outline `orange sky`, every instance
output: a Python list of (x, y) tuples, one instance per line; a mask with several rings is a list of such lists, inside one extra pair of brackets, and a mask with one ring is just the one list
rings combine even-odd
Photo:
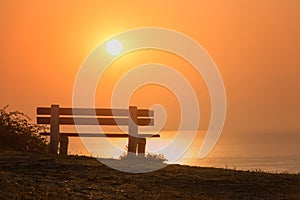
[[(0, 1), (0, 56), (0, 71), (1, 75), (0, 84), (1, 97), (0, 106), (9, 104), (12, 109), (17, 109), (26, 113), (34, 119), (36, 106), (46, 106), (55, 103), (65, 106), (71, 106), (73, 85), (77, 71), (88, 53), (106, 39), (120, 32), (139, 27), (154, 26), (169, 28), (182, 32), (193, 38), (205, 48), (218, 66), (223, 78), (227, 93), (228, 109), (225, 129), (232, 130), (300, 130), (300, 60), (299, 56), (300, 48), (300, 0), (280, 0), (268, 1), (254, 0), (242, 1), (238, 0), (220, 1), (143, 1), (92, 1), (80, 3), (76, 1)], [(107, 77), (102, 80), (107, 83), (111, 74), (115, 75), (119, 72), (143, 61), (154, 61), (168, 64), (182, 71), (193, 83), (202, 82), (200, 78), (195, 77), (186, 63), (175, 56), (161, 52), (141, 51), (120, 59), (107, 73)], [(169, 107), (167, 111), (178, 113), (178, 106), (175, 99), (166, 91), (160, 90), (162, 96), (165, 91), (168, 98), (161, 97), (156, 100), (166, 105), (170, 100), (174, 112)], [(209, 106), (207, 94), (203, 95), (200, 91), (197, 95), (204, 107), (204, 128), (209, 118)], [(133, 98), (134, 103), (145, 106), (155, 103), (156, 99), (152, 99), (146, 102), (142, 99), (143, 91), (139, 92)], [(100, 98), (98, 105), (105, 105), (105, 100)], [(109, 89), (114, 83), (110, 82), (105, 90), (109, 93)], [(138, 59), (145, 55), (144, 60)], [(100, 85), (99, 91), (104, 86)], [(170, 122), (170, 127), (175, 125)]]

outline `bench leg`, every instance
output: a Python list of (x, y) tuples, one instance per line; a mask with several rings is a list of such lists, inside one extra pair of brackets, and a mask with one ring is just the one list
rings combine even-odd
[(65, 136), (61, 135), (60, 138), (60, 148), (59, 153), (62, 154), (67, 155), (68, 149), (68, 145), (69, 141), (68, 136)]
[(136, 156), (136, 152), (137, 148), (136, 138), (129, 136), (128, 141), (128, 157), (134, 157)]
[(135, 156), (141, 157), (145, 157), (146, 138), (139, 138), (129, 137), (128, 144), (128, 157), (137, 157)]
[(59, 138), (59, 105), (51, 105), (51, 111), (50, 128), (50, 140), (49, 149), (49, 153), (56, 154), (57, 154), (58, 150)]
[(139, 138), (138, 147), (138, 157), (143, 158), (145, 157), (145, 150), (146, 142), (146, 138)]

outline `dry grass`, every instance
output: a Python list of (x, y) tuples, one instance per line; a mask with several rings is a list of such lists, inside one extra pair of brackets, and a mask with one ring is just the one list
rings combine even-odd
[(110, 168), (100, 163), (95, 159), (87, 157), (73, 156), (53, 156), (45, 154), (30, 153), (10, 151), (0, 151), (0, 199), (109, 199), (113, 198), (124, 199), (237, 199), (300, 199), (300, 175), (286, 174), (276, 174), (260, 172), (249, 172), (224, 169), (192, 167), (176, 165), (171, 165), (158, 171), (144, 174), (130, 174), (117, 171)]

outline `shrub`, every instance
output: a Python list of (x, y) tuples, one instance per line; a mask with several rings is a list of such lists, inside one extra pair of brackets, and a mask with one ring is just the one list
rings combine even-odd
[(158, 154), (147, 152), (145, 155), (145, 157), (128, 157), (127, 150), (128, 150), (128, 146), (126, 145), (125, 149), (126, 151), (122, 153), (119, 157), (119, 160), (133, 159), (137, 159), (150, 162), (164, 163), (165, 162), (169, 160), (162, 154)]
[(145, 158), (146, 160), (156, 162), (163, 162), (161, 163), (168, 161), (168, 159), (162, 154), (146, 153)]
[(41, 130), (45, 130), (45, 127), (32, 123), (29, 117), (23, 113), (18, 111), (8, 112), (6, 110), (8, 106), (4, 106), (4, 107), (0, 109), (0, 148), (3, 149), (16, 150), (27, 151), (46, 152), (48, 148), (48, 145), (45, 138), (40, 137), (38, 134)]

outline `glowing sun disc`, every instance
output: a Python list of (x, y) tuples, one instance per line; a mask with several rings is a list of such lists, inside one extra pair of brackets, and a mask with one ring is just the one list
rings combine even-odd
[(119, 40), (113, 39), (111, 40), (109, 40), (106, 44), (106, 51), (111, 55), (117, 55), (121, 53), (122, 51), (122, 44)]

